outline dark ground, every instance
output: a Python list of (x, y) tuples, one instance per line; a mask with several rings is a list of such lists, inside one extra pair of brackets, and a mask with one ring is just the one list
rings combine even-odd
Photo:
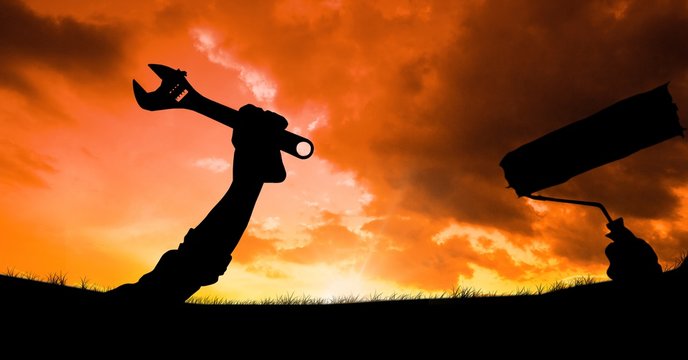
[(21, 337), (55, 339), (67, 334), (78, 342), (105, 344), (114, 339), (133, 345), (156, 339), (178, 339), (165, 343), (182, 345), (192, 343), (245, 345), (260, 340), (255, 351), (308, 347), (315, 344), (334, 346), (346, 344), (342, 351), (367, 344), (386, 344), (397, 351), (406, 347), (417, 351), (431, 345), (448, 346), (445, 350), (462, 353), (461, 346), (476, 346), (487, 340), (501, 340), (483, 349), (493, 351), (510, 351), (505, 345), (534, 347), (560, 341), (561, 347), (590, 342), (598, 345), (611, 338), (626, 350), (646, 343), (648, 335), (669, 334), (680, 337), (685, 343), (688, 296), (688, 265), (663, 273), (657, 280), (623, 285), (610, 281), (580, 286), (539, 295), (498, 296), (451, 299), (385, 301), (364, 303), (321, 305), (211, 305), (185, 304), (177, 306), (135, 306), (110, 303), (98, 292), (4, 276), (0, 276), (0, 306), (3, 329)]

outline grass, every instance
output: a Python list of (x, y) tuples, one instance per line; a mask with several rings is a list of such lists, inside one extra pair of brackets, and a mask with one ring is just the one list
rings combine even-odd
[[(24, 279), (32, 281), (42, 281), (40, 277), (36, 274), (31, 272), (20, 272), (18, 271), (14, 268), (9, 268), (9, 266), (6, 270), (5, 275), (10, 276), (8, 277), (19, 278)], [(50, 279), (50, 275), (46, 280), (48, 281), (46, 282), (51, 282)]]
[(210, 305), (311, 305), (344, 304), (373, 302), (413, 300), (460, 299), (481, 297), (541, 295), (550, 292), (581, 286), (590, 285), (598, 282), (597, 278), (590, 276), (580, 276), (567, 281), (557, 281), (547, 286), (539, 284), (534, 290), (525, 287), (517, 289), (510, 293), (500, 294), (493, 292), (486, 292), (469, 287), (455, 287), (448, 291), (433, 294), (424, 292), (410, 293), (399, 293), (395, 292), (388, 294), (377, 292), (367, 295), (361, 295), (353, 294), (328, 297), (316, 297), (307, 294), (297, 295), (293, 292), (270, 298), (270, 297), (257, 300), (235, 300), (216, 297), (203, 297), (195, 296), (189, 299), (186, 303)]
[(676, 270), (687, 264), (688, 256), (688, 251), (683, 251), (678, 257), (673, 263), (673, 264), (669, 265), (664, 271), (669, 271)]
[[(61, 271), (47, 274), (44, 278), (35, 273), (31, 272), (22, 272), (18, 271), (14, 268), (10, 268), (8, 267), (5, 272), (4, 275), (15, 278), (23, 279), (31, 281), (44, 282), (51, 284), (62, 286), (72, 286), (68, 281), (68, 274)], [(109, 291), (109, 288), (103, 287), (96, 284), (92, 284), (87, 277), (81, 277), (76, 285), (79, 289), (101, 292)]]
[[(525, 287), (517, 289), (511, 293), (499, 294), (492, 292), (486, 292), (470, 287), (454, 287), (448, 291), (433, 294), (424, 292), (410, 293), (399, 293), (395, 292), (388, 294), (377, 292), (367, 295), (350, 294), (327, 297), (317, 297), (307, 294), (297, 295), (293, 292), (256, 300), (235, 300), (216, 297), (204, 297), (194, 296), (186, 302), (193, 304), (218, 305), (310, 305), (343, 304), (389, 301), (439, 299), (458, 299), (507, 295), (523, 296), (530, 295), (539, 295), (554, 291), (596, 283), (597, 279), (591, 276), (576, 277), (569, 281), (557, 281), (547, 286), (538, 284), (533, 290)], [(13, 268), (7, 268), (5, 272), (6, 276), (34, 281), (41, 281), (62, 286), (69, 286), (67, 274), (61, 271), (48, 274), (44, 279), (32, 272), (20, 272)], [(104, 292), (110, 289), (93, 284), (87, 277), (81, 277), (75, 286), (81, 289), (100, 292)], [(681, 261), (685, 260), (686, 256), (684, 254)]]
[(53, 284), (62, 286), (66, 286), (67, 284), (67, 274), (60, 271), (59, 273), (52, 273), (48, 274), (47, 278), (47, 282)]
[[(343, 304), (390, 301), (444, 299), (460, 299), (484, 297), (509, 296), (520, 296), (539, 295), (571, 288), (596, 284), (600, 279), (587, 275), (567, 280), (556, 281), (548, 285), (538, 285), (533, 289), (524, 287), (517, 289), (510, 293), (498, 294), (494, 292), (484, 292), (476, 288), (458, 286), (444, 292), (434, 294), (421, 292), (413, 293), (399, 293), (395, 292), (388, 294), (377, 292), (367, 295), (361, 295), (353, 294), (328, 297), (316, 297), (308, 294), (296, 295), (294, 292), (256, 300), (237, 300), (214, 297), (203, 297), (195, 296), (189, 299), (186, 303), (212, 305), (310, 305)], [(33, 272), (20, 272), (13, 268), (7, 268), (5, 274), (10, 277), (20, 278), (33, 281), (41, 281), (62, 286), (69, 286), (67, 274), (62, 272), (50, 273), (43, 279)], [(104, 292), (110, 289), (91, 283), (87, 277), (81, 277), (76, 287), (86, 290)], [(684, 252), (674, 264), (667, 267), (666, 271), (675, 270), (686, 264), (688, 257), (688, 252)]]

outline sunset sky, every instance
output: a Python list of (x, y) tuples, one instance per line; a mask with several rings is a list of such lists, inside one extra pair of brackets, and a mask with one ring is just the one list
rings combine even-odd
[[(188, 229), (196, 226), (226, 191), (232, 176), (231, 129), (187, 110), (148, 112), (138, 107), (132, 94), (132, 78), (151, 91), (160, 84), (146, 64), (158, 63), (185, 70), (192, 85), (205, 96), (236, 109), (249, 102), (287, 117), (290, 130), (312, 139), (316, 155), (305, 161), (283, 154), (288, 176), (284, 183), (265, 185), (248, 229), (225, 276), (198, 294), (233, 299), (257, 299), (290, 293), (324, 297), (370, 293), (442, 292), (461, 285), (499, 294), (585, 275), (605, 278), (606, 221), (598, 209), (525, 200), (508, 188), (498, 161), (510, 150), (625, 98), (667, 83), (685, 127), (688, 104), (688, 1), (402, 1), (291, 0), (271, 1), (154, 1), (0, 0), (0, 267), (41, 276), (62, 271), (74, 285), (82, 278), (106, 288), (133, 281), (152, 268), (166, 250), (178, 247)], [(604, 202), (613, 217), (623, 217), (627, 226), (654, 247), (663, 265), (672, 265), (688, 248), (688, 143), (678, 136), (547, 190), (541, 194)]]

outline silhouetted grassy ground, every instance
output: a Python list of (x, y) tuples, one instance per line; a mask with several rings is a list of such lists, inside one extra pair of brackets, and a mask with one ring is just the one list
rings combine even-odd
[(126, 306), (106, 301), (102, 292), (0, 275), (0, 312), (4, 327), (17, 333), (28, 332), (36, 336), (36, 331), (48, 337), (64, 333), (65, 329), (77, 329), (81, 336), (110, 338), (149, 339), (151, 334), (185, 341), (204, 342), (208, 340), (238, 342), (251, 338), (270, 339), (299, 339), (295, 344), (317, 340), (338, 343), (336, 339), (344, 339), (351, 347), (364, 342), (387, 343), (391, 346), (419, 346), (418, 341), (443, 344), (447, 341), (471, 341), (483, 339), (533, 339), (553, 337), (566, 341), (592, 339), (603, 339), (621, 334), (647, 336), (676, 327), (685, 329), (688, 298), (688, 265), (684, 264), (652, 281), (624, 284), (608, 281), (562, 289), (538, 295), (484, 296), (434, 299), (388, 300), (357, 303), (309, 305), (241, 305), (187, 304), (175, 306)]

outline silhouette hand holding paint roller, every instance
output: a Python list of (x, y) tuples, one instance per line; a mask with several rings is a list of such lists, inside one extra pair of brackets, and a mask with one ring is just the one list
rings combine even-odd
[(607, 274), (612, 280), (631, 281), (655, 276), (662, 271), (653, 248), (625, 227), (622, 218), (613, 220), (603, 205), (597, 202), (555, 198), (532, 194), (543, 189), (563, 183), (575, 176), (592, 169), (623, 158), (643, 149), (676, 136), (683, 136), (684, 129), (679, 123), (677, 109), (668, 90), (668, 83), (655, 89), (624, 99), (588, 117), (549, 133), (506, 154), (500, 163), (510, 187), (514, 189), (518, 197), (523, 196), (536, 200), (561, 202), (596, 207), (602, 211), (608, 222), (607, 227), (610, 231), (606, 236), (612, 240), (605, 252), (610, 262)]
[(199, 94), (186, 80), (186, 72), (162, 65), (152, 64), (148, 66), (163, 80), (160, 87), (152, 92), (146, 92), (134, 79), (133, 84), (136, 100), (142, 108), (152, 111), (179, 108), (192, 110), (233, 128), (231, 143), (235, 146), (232, 183), (227, 192), (196, 228), (191, 228), (177, 249), (166, 251), (152, 271), (144, 275), (135, 284), (125, 284), (106, 294), (115, 300), (158, 303), (180, 303), (185, 301), (203, 286), (213, 284), (223, 275), (232, 259), (231, 255), (246, 229), (264, 183), (279, 183), (285, 181), (286, 173), (281, 156), (281, 150), (301, 159), (307, 159), (312, 155), (314, 148), (310, 140), (285, 130), (288, 124), (285, 118), (271, 111), (267, 111), (250, 104), (244, 106), (237, 111), (206, 98)]

